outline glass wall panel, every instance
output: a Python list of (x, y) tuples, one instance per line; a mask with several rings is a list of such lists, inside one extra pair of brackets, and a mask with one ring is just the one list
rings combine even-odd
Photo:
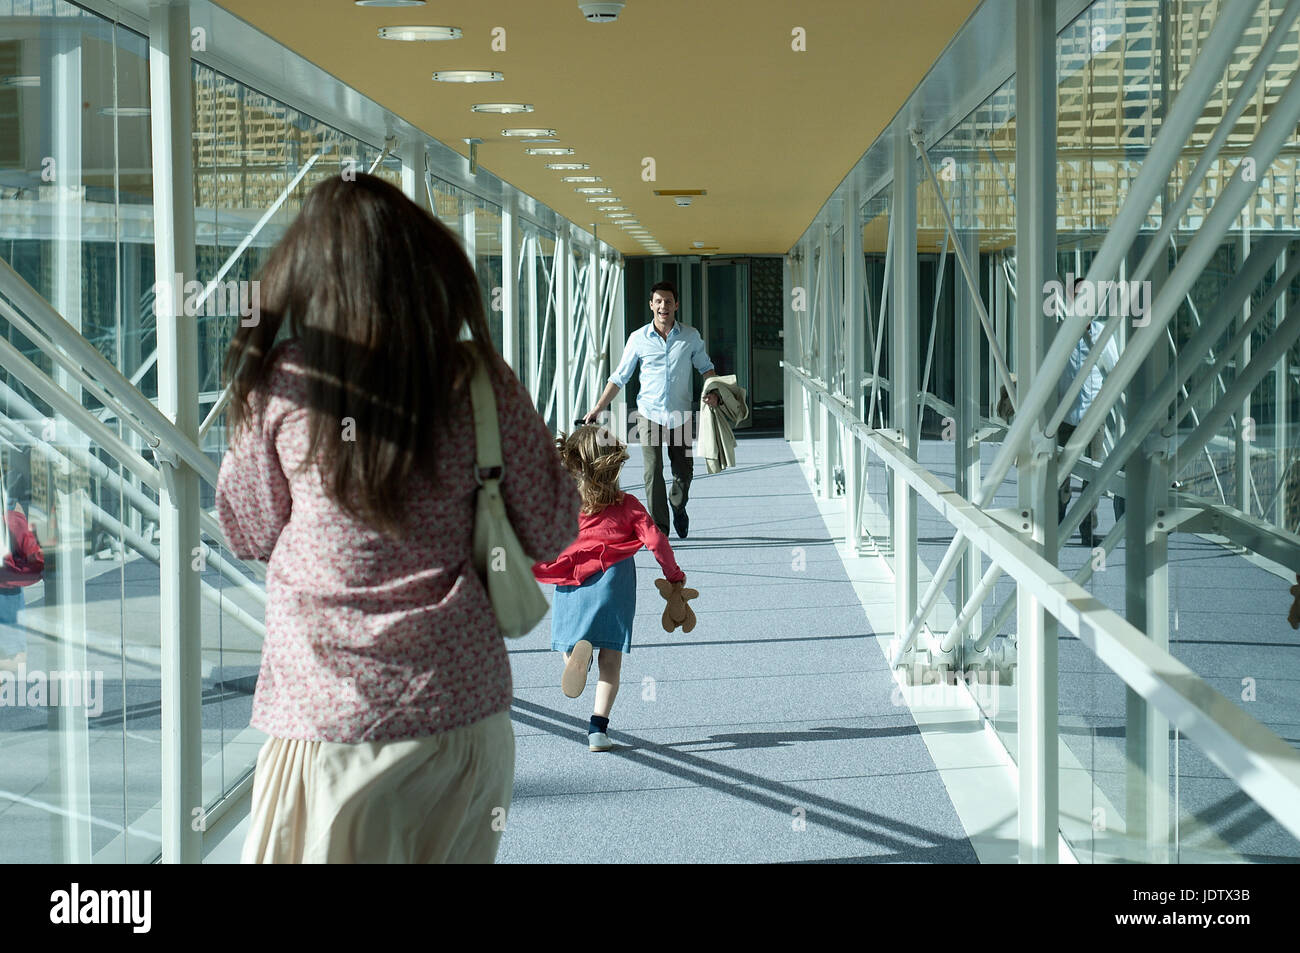
[[(0, 857), (7, 861), (82, 862), (150, 859), (160, 849), (155, 810), (160, 798), (159, 685), (159, 581), (154, 544), (157, 493), (141, 479), (141, 442), (87, 389), (43, 354), (25, 328), (32, 317), (16, 304), (9, 266), (124, 374), (133, 375), (152, 346), (153, 229), (146, 42), (143, 38), (60, 0), (0, 4), (0, 261), (0, 336), (7, 345), (0, 378), (0, 476), (6, 553), (26, 527), (44, 556), (43, 570), (0, 590), (0, 742), (7, 752), (0, 767)], [(60, 413), (38, 390), (49, 379), (83, 411)]]
[[(394, 156), (378, 162), (381, 150), (197, 63), (193, 68), (196, 253), (199, 280), (215, 287), (196, 318), (198, 325), (201, 416), (209, 412), (222, 393), (221, 365), (231, 338), (258, 298), (257, 283), (260, 270), (298, 212), (310, 189), (329, 176), (372, 173), (401, 188), (400, 161)], [(210, 804), (253, 768), (260, 734), (248, 727), (261, 650), (265, 597), (255, 572), (237, 561), (214, 540), (205, 537), (202, 570), (204, 800)], [(223, 413), (204, 436), (203, 449), (217, 461), (224, 454), (228, 440)], [(213, 508), (215, 488), (205, 485), (200, 489), (205, 510)]]
[(475, 240), (475, 266), (484, 298), (486, 312), (493, 341), (498, 351), (503, 350), (503, 328), (502, 291), (504, 279), (502, 271), (502, 221), (500, 207), (477, 197), (474, 212)]
[(556, 365), (555, 292), (556, 271), (555, 248), (555, 234), (537, 227), (533, 232), (533, 277), (530, 289), (532, 300), (530, 307), (536, 315), (536, 334), (533, 345), (528, 352), (534, 359), (533, 381), (535, 381), (534, 397), (537, 407), (553, 430), (560, 428), (554, 398), (554, 378)]

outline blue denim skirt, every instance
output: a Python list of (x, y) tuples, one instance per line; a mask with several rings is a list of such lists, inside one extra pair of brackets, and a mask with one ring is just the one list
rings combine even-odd
[(632, 625), (635, 612), (636, 586), (635, 558), (627, 557), (588, 579), (580, 586), (556, 586), (552, 608), (551, 645), (553, 650), (569, 652), (579, 639), (586, 639), (595, 647), (630, 653)]
[(23, 589), (18, 587), (0, 588), (0, 658), (10, 658), (27, 651), (27, 638), (25, 630), (18, 625), (18, 615), (24, 604)]

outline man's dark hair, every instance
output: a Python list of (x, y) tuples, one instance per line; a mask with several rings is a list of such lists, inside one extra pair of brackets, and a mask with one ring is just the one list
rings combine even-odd
[(680, 302), (680, 298), (676, 286), (673, 282), (664, 280), (656, 283), (650, 288), (650, 296), (652, 299), (656, 292), (671, 292), (675, 302)]

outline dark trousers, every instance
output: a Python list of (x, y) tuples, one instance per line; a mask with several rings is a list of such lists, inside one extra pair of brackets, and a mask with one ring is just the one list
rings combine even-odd
[[(669, 504), (675, 512), (685, 511), (689, 496), (689, 489), (693, 474), (693, 459), (689, 453), (692, 428), (686, 425), (673, 429), (655, 423), (643, 417), (638, 417), (637, 424), (638, 439), (642, 449), (646, 504), (652, 518), (661, 531), (667, 534), (669, 530)], [(671, 491), (667, 491), (662, 470), (663, 446), (665, 441), (673, 478)]]
[[(1072, 478), (1067, 478), (1060, 486), (1058, 496), (1058, 522), (1064, 518), (1072, 496)], [(1095, 508), (1084, 517), (1080, 525), (1080, 534), (1084, 543), (1090, 545), (1095, 542), (1094, 531), (1096, 524), (1096, 512)], [(1074, 434), (1077, 426), (1063, 422), (1058, 427), (1057, 437), (1058, 445), (1063, 447)], [(1095, 460), (1100, 460), (1104, 451), (1100, 429), (1091, 442), (1088, 455)], [(1116, 522), (1122, 517), (1125, 511), (1123, 498), (1117, 496), (1112, 500)], [(1089, 482), (1082, 482), (1081, 493), (1087, 490)]]

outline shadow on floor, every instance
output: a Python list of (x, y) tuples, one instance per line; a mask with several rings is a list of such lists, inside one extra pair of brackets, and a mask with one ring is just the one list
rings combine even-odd
[[(886, 849), (887, 855), (883, 859), (955, 863), (977, 863), (977, 857), (967, 838), (947, 838), (924, 828), (745, 771), (622, 732), (610, 732), (613, 739), (633, 745), (616, 749), (615, 755), (688, 782), (728, 794), (753, 805), (787, 814), (802, 809), (807, 825), (822, 827)], [(513, 721), (560, 737), (571, 738), (586, 730), (586, 722), (556, 710), (516, 698), (512, 710)], [(935, 773), (932, 766), (926, 773)]]

